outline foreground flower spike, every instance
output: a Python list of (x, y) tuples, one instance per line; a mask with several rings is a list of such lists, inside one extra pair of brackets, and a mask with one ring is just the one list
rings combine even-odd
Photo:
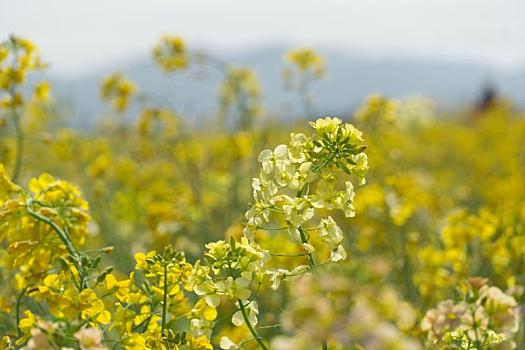
[[(257, 159), (261, 164), (260, 176), (252, 180), (254, 202), (245, 215), (246, 223), (240, 244), (233, 239), (229, 242), (221, 241), (207, 245), (208, 251), (205, 255), (208, 266), (196, 264), (191, 278), (194, 291), (199, 295), (204, 295), (209, 306), (218, 307), (221, 295), (236, 300), (237, 311), (232, 315), (232, 323), (236, 326), (245, 325), (263, 350), (267, 348), (264, 342), (255, 329), (259, 312), (257, 301), (250, 299), (253, 282), (258, 281), (260, 286), (263, 276), (269, 278), (272, 289), (278, 289), (281, 280), (299, 276), (317, 267), (316, 258), (328, 259), (322, 263), (346, 260), (347, 254), (342, 244), (343, 232), (331, 216), (321, 217), (315, 212), (339, 210), (347, 217), (355, 216), (353, 203), (354, 187), (350, 179), (355, 177), (359, 184), (364, 184), (368, 165), (362, 133), (350, 124), (342, 124), (342, 119), (326, 117), (310, 124), (315, 131), (312, 135), (291, 134), (289, 145), (280, 144), (273, 150), (263, 150)], [(309, 262), (297, 266), (290, 271), (282, 268), (270, 269), (265, 266), (272, 253), (260, 248), (255, 239), (258, 230), (287, 232), (289, 238), (303, 253), (294, 256)], [(238, 346), (228, 338), (223, 338), (220, 346), (224, 349), (234, 349)], [(337, 184), (342, 175), (346, 179), (343, 186)], [(317, 235), (315, 242), (310, 239)]]
[[(244, 236), (238, 241), (232, 237), (229, 242), (220, 240), (206, 245), (205, 261), (196, 263), (188, 281), (189, 287), (198, 295), (204, 297), (209, 307), (218, 307), (223, 297), (235, 302), (236, 310), (230, 319), (234, 326), (246, 326), (261, 348), (266, 349), (266, 344), (256, 330), (258, 310), (258, 304), (254, 298), (253, 288), (259, 288), (263, 280), (270, 280), (272, 289), (278, 289), (281, 280), (299, 276), (316, 267), (316, 257), (322, 257), (334, 262), (343, 261), (347, 255), (342, 243), (343, 233), (333, 218), (316, 216), (316, 210), (332, 211), (338, 209), (348, 218), (355, 215), (353, 204), (354, 188), (350, 178), (354, 178), (363, 185), (368, 166), (361, 132), (350, 124), (342, 124), (341, 119), (326, 117), (310, 124), (316, 130), (312, 135), (292, 134), (289, 145), (279, 145), (273, 150), (263, 150), (258, 159), (261, 164), (260, 176), (252, 180), (254, 202), (246, 214), (247, 221), (244, 230)], [(255, 238), (258, 230), (272, 230), (288, 232), (289, 239), (297, 244), (304, 253), (295, 256), (308, 261), (308, 265), (298, 265), (290, 271), (283, 269), (268, 269), (267, 264), (272, 254), (259, 246)], [(223, 337), (220, 344), (222, 349), (237, 349), (241, 344), (235, 344), (228, 337)], [(343, 186), (337, 184), (342, 175), (346, 179)], [(316, 244), (309, 239), (316, 235)], [(315, 256), (318, 249), (320, 253)]]
[[(315, 133), (309, 136), (302, 134), (291, 134), (289, 145), (279, 145), (273, 150), (263, 150), (258, 159), (261, 164), (260, 175), (252, 181), (254, 203), (245, 215), (247, 220), (244, 231), (244, 236), (253, 241), (257, 230), (284, 230), (288, 232), (289, 239), (301, 246), (311, 268), (315, 267), (317, 249), (324, 250), (311, 243), (310, 239), (314, 234), (327, 246), (330, 260), (335, 262), (344, 260), (347, 255), (342, 244), (343, 233), (332, 216), (320, 217), (316, 213), (337, 210), (342, 211), (346, 217), (353, 217), (355, 213), (353, 204), (354, 186), (350, 178), (356, 178), (359, 184), (364, 184), (368, 165), (362, 133), (351, 124), (343, 124), (341, 119), (328, 117), (309, 123), (315, 129)], [(278, 288), (279, 283), (278, 279), (290, 274), (288, 271), (269, 271), (274, 287)], [(344, 186), (339, 185), (340, 178), (345, 178)], [(284, 221), (284, 226), (275, 227)]]

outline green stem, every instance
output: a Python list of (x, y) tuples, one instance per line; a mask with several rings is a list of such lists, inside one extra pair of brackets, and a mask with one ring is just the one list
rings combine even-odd
[[(305, 254), (307, 255), (310, 268), (312, 270), (317, 266), (314, 257), (312, 253), (308, 252), (305, 249)], [(308, 240), (305, 233), (305, 231), (301, 226), (298, 228), (300, 235), (301, 241), (303, 244), (307, 244)], [(297, 193), (297, 197), (301, 197), (306, 187), (306, 185)], [(322, 344), (322, 349), (324, 350), (328, 350), (328, 347), (326, 339)]]
[[(309, 263), (311, 270), (312, 270), (317, 266), (314, 259), (313, 254), (305, 251), (305, 252), (307, 255)], [(302, 244), (303, 243), (308, 243), (308, 239), (307, 239), (303, 228), (301, 227), (299, 227), (300, 236)], [(329, 349), (326, 341), (323, 341), (322, 345), (322, 349), (325, 350)]]
[[(312, 269), (316, 267), (316, 265), (314, 257), (312, 253), (306, 251), (306, 248), (305, 250), (305, 254), (306, 254), (308, 258), (309, 264)], [(306, 235), (304, 229), (301, 227), (298, 228), (300, 235), (301, 241), (303, 244), (307, 244), (308, 242), (308, 238), (307, 240)]]
[(57, 234), (61, 240), (64, 244), (68, 252), (76, 261), (80, 262), (78, 252), (71, 241), (68, 236), (55, 222), (48, 218), (34, 211), (28, 206), (27, 209), (29, 215), (38, 220), (45, 223), (53, 228), (53, 229)]
[(70, 277), (77, 287), (79, 291), (81, 291), (88, 287), (87, 282), (85, 279), (85, 272), (83, 268), (82, 263), (81, 257), (78, 251), (75, 247), (71, 239), (67, 233), (58, 226), (55, 222), (48, 218), (32, 210), (28, 204), (27, 208), (28, 214), (34, 218), (51, 226), (65, 246), (68, 252), (69, 256), (73, 258), (73, 262), (76, 268), (79, 275), (79, 283), (77, 286), (73, 275)]
[(168, 264), (169, 263), (165, 262), (164, 269), (164, 289), (162, 313), (162, 330), (161, 334), (164, 334), (164, 331), (166, 327), (167, 309), (167, 304), (168, 286), (168, 282), (167, 278), (168, 272)]
[(475, 344), (476, 348), (480, 348), (480, 342), (478, 334), (478, 326), (476, 322), (476, 317), (475, 308), (471, 313), (472, 317), (472, 321), (474, 328), (475, 340)]
[[(312, 253), (305, 251), (307, 250), (303, 247), (304, 251), (308, 258), (309, 264), (312, 269), (315, 268), (316, 264), (315, 265), (315, 260)], [(303, 244), (307, 244), (308, 242), (305, 231), (300, 225), (298, 228), (300, 235), (301, 243)], [(303, 195), (303, 194), (307, 189), (308, 184), (306, 184), (297, 192), (296, 197), (300, 199)]]
[(22, 335), (22, 331), (19, 326), (20, 320), (20, 315), (21, 301), (25, 294), (28, 288), (29, 287), (27, 287), (23, 289), (18, 296), (16, 302), (16, 323), (18, 332), (18, 336), (21, 337)]
[(250, 332), (254, 338), (258, 343), (263, 350), (268, 350), (268, 349), (264, 343), (261, 336), (259, 335), (253, 326), (250, 322), (244, 305), (241, 299), (238, 299), (239, 307), (242, 314), (244, 320)]

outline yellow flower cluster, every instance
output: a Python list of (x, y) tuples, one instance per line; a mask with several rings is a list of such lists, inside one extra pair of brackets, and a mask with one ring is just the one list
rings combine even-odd
[(45, 64), (41, 60), (37, 47), (30, 41), (26, 39), (12, 36), (6, 41), (0, 43), (0, 89), (5, 91), (7, 94), (0, 99), (0, 108), (15, 108), (23, 105), (23, 96), (21, 92), (17, 91), (17, 88), (25, 83), (27, 74), (32, 71), (39, 70), (45, 68)]
[[(135, 254), (136, 263), (135, 271), (130, 274), (128, 279), (118, 281), (113, 275), (109, 274), (105, 277), (104, 285), (109, 292), (114, 294), (117, 300), (112, 328), (119, 331), (123, 347), (130, 350), (161, 349), (174, 349), (185, 348), (198, 350), (212, 349), (209, 340), (214, 320), (217, 314), (214, 308), (208, 306), (202, 301), (198, 301), (192, 308), (188, 298), (184, 293), (184, 289), (191, 291), (188, 285), (188, 279), (192, 269), (191, 264), (187, 263), (182, 253), (174, 251), (168, 246), (162, 254), (152, 251), (146, 254), (140, 253)], [(178, 333), (173, 331), (173, 326), (181, 317), (191, 320), (191, 333)]]
[[(2, 197), (0, 203), (0, 221), (1, 229), (0, 240), (7, 244), (7, 253), (1, 264), (16, 272), (14, 276), (17, 289), (21, 291), (31, 287), (51, 270), (55, 261), (59, 258), (67, 255), (73, 245), (82, 246), (85, 242), (88, 231), (87, 225), (90, 217), (87, 212), (88, 204), (82, 197), (78, 188), (68, 183), (54, 178), (48, 174), (44, 174), (37, 178), (32, 179), (29, 183), (29, 191), (23, 191), (9, 179), (2, 165), (0, 165), (1, 189)], [(56, 230), (60, 226), (63, 236), (57, 235)]]
[[(54, 349), (54, 344), (68, 344), (68, 333), (73, 331), (82, 349), (105, 349), (102, 337), (97, 332), (94, 341), (87, 330), (92, 328), (96, 332), (103, 326), (108, 330), (118, 331), (122, 348), (133, 350), (160, 349), (184, 349), (207, 350), (212, 348), (209, 342), (212, 326), (217, 314), (214, 308), (207, 305), (203, 299), (191, 306), (183, 290), (192, 291), (189, 285), (189, 278), (193, 268), (184, 258), (184, 254), (167, 247), (161, 255), (153, 251), (146, 254), (136, 253), (136, 270), (130, 274), (128, 279), (119, 280), (111, 273), (112, 267), (100, 269), (100, 256), (94, 258), (86, 252), (79, 251), (87, 235), (87, 204), (76, 187), (45, 174), (31, 180), (28, 192), (14, 184), (0, 166), (1, 186), (2, 239), (8, 242), (7, 259), (2, 266), (16, 273), (17, 287), (19, 292), (16, 310), (17, 318), (21, 316), (19, 304), (22, 298), (30, 298), (33, 302), (46, 307), (47, 314), (37, 316), (28, 308), (18, 323), (19, 335), (16, 339), (16, 345), (25, 345), (23, 349)], [(190, 322), (189, 331), (177, 332), (173, 327), (182, 316)], [(99, 251), (109, 253), (113, 248), (107, 248)]]

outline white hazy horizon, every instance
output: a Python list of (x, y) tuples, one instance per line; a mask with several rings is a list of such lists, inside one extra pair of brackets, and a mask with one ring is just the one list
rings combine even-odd
[(29, 38), (39, 46), (45, 60), (51, 64), (52, 72), (61, 75), (84, 74), (108, 65), (146, 55), (160, 35), (167, 33), (180, 35), (186, 39), (190, 47), (208, 48), (215, 51), (238, 51), (272, 45), (309, 46), (336, 49), (343, 53), (357, 52), (361, 54), (377, 56), (413, 56), (438, 60), (466, 61), (491, 65), (501, 69), (511, 70), (525, 67), (525, 1), (521, 0), (272, 0), (259, 1), (223, 0), (197, 0), (187, 1), (165, 0), (93, 0), (89, 1), (57, 0), (0, 0), (0, 40), (5, 40), (10, 33)]

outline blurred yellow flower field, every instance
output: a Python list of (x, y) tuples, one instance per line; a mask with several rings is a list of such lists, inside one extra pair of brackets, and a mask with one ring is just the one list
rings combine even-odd
[(268, 117), (261, 99), (261, 88), (255, 71), (192, 49), (182, 38), (166, 35), (153, 46), (152, 59), (168, 77), (192, 67), (221, 72), (223, 81), (217, 88), (217, 109), (213, 119), (196, 129), (169, 104), (159, 103), (123, 74), (116, 71), (100, 82), (100, 97), (108, 109), (95, 131), (66, 128), (49, 82), (39, 80), (37, 72), (46, 69), (45, 57), (31, 41), (13, 36), (0, 43), (0, 349), (164, 349), (274, 349), (278, 350), (325, 349), (525, 349), (525, 114), (505, 99), (496, 99), (481, 108), (468, 108), (445, 113), (423, 96), (397, 100), (373, 94), (357, 109), (344, 116), (317, 115), (312, 85), (331, 70), (322, 56), (309, 47), (283, 53), (283, 83), (296, 94), (304, 109), (304, 119), (286, 122)]

